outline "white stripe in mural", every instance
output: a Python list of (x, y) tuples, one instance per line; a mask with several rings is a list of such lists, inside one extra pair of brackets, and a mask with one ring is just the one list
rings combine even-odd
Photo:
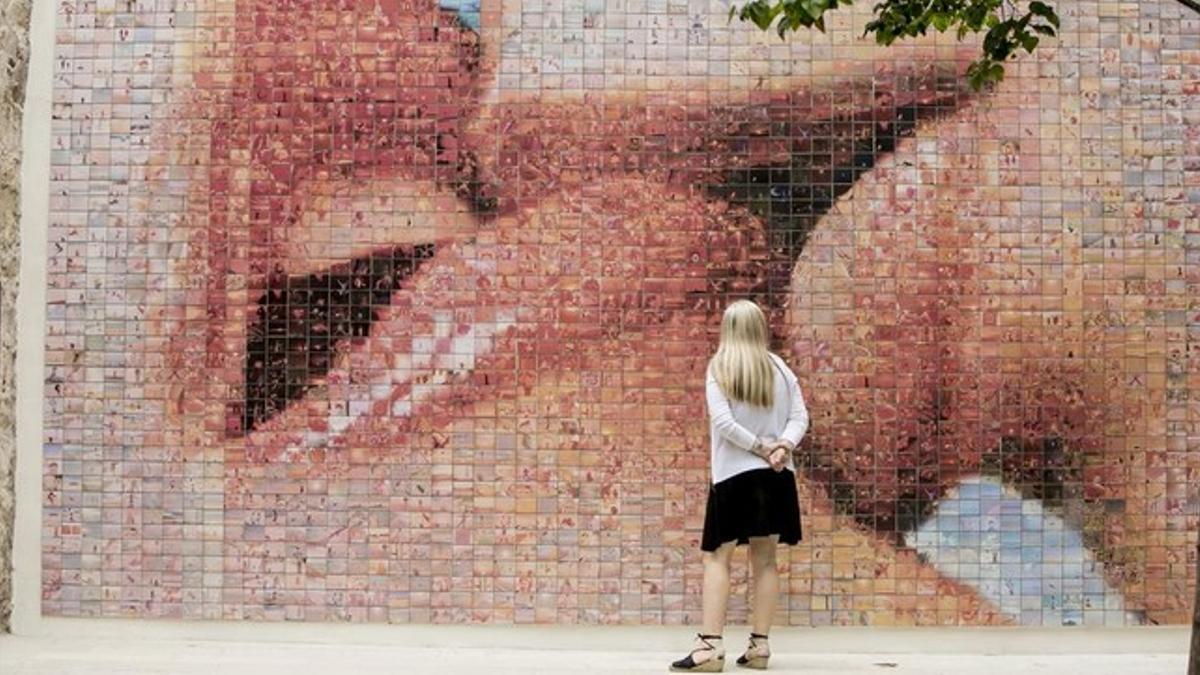
[(1144, 622), (1137, 614), (1126, 610), (1120, 590), (1106, 583), (1103, 565), (1085, 545), (1080, 531), (1049, 510), (1037, 499), (1027, 499), (995, 477), (978, 476), (965, 479), (938, 502), (935, 512), (913, 532), (907, 533), (905, 541), (945, 576), (972, 587), (1018, 623), (1032, 625), (1134, 625)]

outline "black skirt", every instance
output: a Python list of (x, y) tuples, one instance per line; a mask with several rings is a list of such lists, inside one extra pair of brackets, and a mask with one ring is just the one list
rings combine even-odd
[(733, 541), (746, 545), (751, 537), (779, 535), (779, 543), (793, 545), (801, 540), (800, 512), (795, 475), (788, 469), (777, 472), (768, 467), (740, 473), (709, 487), (701, 549), (705, 551), (715, 551), (722, 544)]

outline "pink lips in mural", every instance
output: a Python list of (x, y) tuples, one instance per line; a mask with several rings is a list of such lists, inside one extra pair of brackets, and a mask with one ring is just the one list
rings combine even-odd
[[(405, 518), (442, 525), (448, 516), (428, 503), (453, 495), (458, 518), (485, 512), (506, 525), (536, 513), (543, 537), (620, 524), (622, 491), (704, 480), (699, 386), (719, 310), (730, 298), (752, 296), (774, 310), (781, 352), (795, 364), (814, 404), (814, 427), (803, 466), (838, 510), (896, 545), (964, 475), (990, 468), (1054, 491), (1068, 462), (1063, 429), (1036, 423), (984, 428), (978, 420), (982, 397), (1025, 397), (1019, 388), (979, 374), (1013, 354), (1001, 332), (965, 332), (988, 321), (959, 292), (977, 282), (979, 246), (962, 231), (912, 227), (930, 204), (922, 190), (941, 167), (889, 157), (920, 122), (951, 119), (969, 102), (955, 74), (932, 62), (866, 63), (870, 70), (810, 81), (796, 78), (780, 88), (728, 88), (717, 78), (688, 80), (676, 90), (556, 91), (495, 88), (498, 66), (480, 55), (479, 38), (429, 1), (392, 13), (391, 5), (246, 1), (237, 4), (234, 72), (204, 94), (213, 137), (206, 181), (195, 182), (208, 209), (182, 268), (204, 277), (205, 298), (186, 308), (169, 357), (186, 448), (220, 449), (230, 506), (269, 503), (306, 521), (325, 519), (293, 501), (342, 480), (370, 478), (363, 508), (339, 506), (342, 512), (386, 514), (389, 545), (408, 536)], [(1073, 420), (1080, 400), (1046, 385), (1038, 406), (1016, 405), (1013, 415)], [(683, 489), (668, 502), (670, 530), (683, 532), (689, 498)], [(431, 537), (448, 537), (487, 540), (458, 523)], [(834, 296), (855, 298), (852, 307), (821, 307)], [(251, 547), (230, 535), (230, 549)], [(384, 562), (394, 549), (371, 553)]]
[[(603, 335), (615, 350), (644, 349), (645, 330), (668, 324), (693, 331), (708, 325), (714, 308), (736, 294), (753, 294), (783, 308), (793, 260), (824, 210), (918, 121), (953, 109), (964, 97), (934, 73), (870, 77), (844, 91), (755, 92), (741, 100), (695, 102), (693, 92), (659, 101), (478, 103), (480, 69), (474, 36), (443, 12), (395, 14), (318, 2), (283, 10), (273, 2), (256, 2), (238, 10), (248, 32), (235, 84), (229, 119), (215, 121), (208, 270), (233, 265), (245, 270), (232, 291), (210, 294), (208, 350), (246, 353), (241, 386), (233, 386), (223, 428), (267, 458), (345, 443), (354, 429), (407, 428), (406, 418), (445, 411), (444, 397), (460, 406), (479, 398), (511, 396), (512, 376), (545, 368), (520, 359), (521, 346), (550, 343), (581, 346), (570, 362), (587, 369), (587, 341)], [(692, 370), (703, 356), (705, 340), (692, 338), (681, 353)], [(251, 178), (238, 188), (224, 177), (237, 171)], [(370, 445), (402, 452), (406, 441)], [(292, 11), (313, 21), (292, 21)]]

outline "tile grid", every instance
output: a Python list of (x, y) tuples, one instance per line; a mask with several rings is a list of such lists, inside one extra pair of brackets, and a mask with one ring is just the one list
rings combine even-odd
[[(777, 43), (727, 25), (699, 3), (483, 3), (482, 7), (419, 2), (339, 9), (321, 0), (283, 11), (266, 0), (181, 6), (78, 1), (59, 10), (53, 129), (43, 513), (44, 611), (47, 615), (421, 622), (689, 623), (698, 619), (701, 571), (696, 550), (708, 468), (697, 380), (712, 344), (715, 309), (745, 292), (777, 303), (778, 347), (801, 376), (815, 414), (802, 483), (809, 541), (785, 553), (780, 621), (799, 625), (1184, 621), (1194, 563), (1195, 307), (1198, 172), (1196, 19), (1174, 3), (1096, 2), (1065, 8), (1061, 40), (1009, 69), (1009, 83), (983, 100), (903, 70), (925, 52), (856, 47), (854, 17), (834, 20), (829, 37)], [(744, 621), (750, 602), (745, 562), (736, 563), (731, 618)], [(792, 93), (745, 93), (745, 81), (808, 82)], [(980, 470), (1002, 481), (994, 500), (961, 482)], [(863, 105), (893, 116), (882, 126), (855, 116)], [(865, 67), (877, 73), (870, 86), (842, 86)], [(806, 234), (796, 260), (775, 257)], [(942, 527), (926, 542), (917, 525)], [(880, 90), (900, 101), (880, 110)]]

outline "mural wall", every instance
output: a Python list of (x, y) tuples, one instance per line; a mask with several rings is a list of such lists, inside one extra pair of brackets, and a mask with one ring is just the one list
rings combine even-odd
[[(827, 32), (782, 40), (727, 20), (728, 4), (714, 0), (495, 0), (200, 0), (183, 3), (65, 0), (58, 11), (44, 446), (43, 613), (60, 616), (391, 622), (687, 623), (699, 620), (699, 543), (709, 467), (702, 378), (724, 304), (748, 296), (771, 308), (775, 348), (799, 374), (814, 421), (799, 458), (806, 540), (781, 556), (786, 624), (1133, 624), (1186, 622), (1194, 575), (1200, 451), (1200, 16), (1171, 0), (1062, 3), (1063, 35), (1017, 63), (994, 92), (969, 92), (961, 77), (976, 48), (939, 37), (885, 49), (860, 39), (870, 4), (837, 12)], [(732, 620), (747, 615), (745, 558), (738, 557)]]

